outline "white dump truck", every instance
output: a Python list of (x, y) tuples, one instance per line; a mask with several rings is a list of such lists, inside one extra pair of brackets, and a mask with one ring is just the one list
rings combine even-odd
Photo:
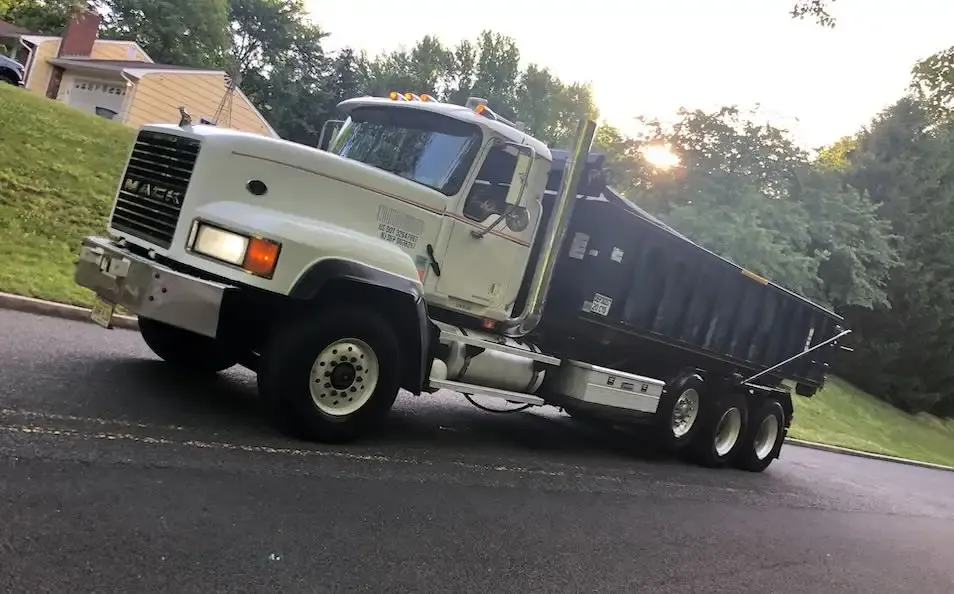
[(604, 181), (602, 155), (590, 151), (597, 124), (583, 120), (571, 151), (552, 150), (474, 98), (461, 107), (411, 93), (355, 98), (338, 105), (344, 119), (326, 123), (318, 148), (192, 122), (185, 108), (179, 125), (146, 125), (140, 129), (119, 182), (106, 237), (88, 237), (82, 243), (74, 279), (99, 297), (91, 318), (109, 329), (117, 305), (137, 314), (142, 337), (157, 356), (186, 373), (216, 373), (239, 363), (257, 374), (259, 391), (284, 426), (305, 439), (342, 443), (372, 431), (384, 420), (401, 388), (415, 395), (443, 389), (531, 406), (555, 406), (575, 417), (643, 431), (661, 447), (703, 464), (762, 471), (777, 457), (794, 414), (787, 379), (799, 394), (811, 397), (823, 384), (831, 353), (846, 334), (839, 316), (701, 248), (615, 193)]

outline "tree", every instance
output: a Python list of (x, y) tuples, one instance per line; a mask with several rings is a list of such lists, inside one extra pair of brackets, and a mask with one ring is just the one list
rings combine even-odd
[(229, 63), (229, 9), (228, 0), (101, 0), (101, 6), (105, 8), (103, 22), (103, 35), (109, 38), (135, 41), (158, 63), (198, 67), (227, 67)]
[(900, 245), (900, 265), (892, 269), (887, 289), (891, 307), (863, 311), (847, 310), (856, 334), (856, 352), (839, 364), (851, 380), (909, 412), (932, 411), (941, 414), (954, 414), (954, 370), (949, 363), (954, 347), (954, 177), (954, 125), (932, 123), (931, 106), (923, 105), (913, 98), (904, 98), (874, 120), (869, 130), (861, 134), (844, 176), (851, 187), (866, 200), (876, 205), (890, 223), (894, 233), (905, 238)]
[(331, 60), (324, 52), (320, 42), (327, 35), (316, 26), (306, 25), (298, 28), (288, 51), (275, 57), (270, 57), (268, 69), (257, 70), (245, 83), (253, 94), (256, 104), (279, 134), (286, 139), (314, 146), (320, 137), (321, 127), (331, 114), (329, 106), (335, 91), (328, 82), (332, 73)]
[(306, 14), (303, 4), (300, 0), (229, 0), (229, 29), (231, 41), (231, 61), (236, 72), (243, 77), (253, 71), (267, 70), (274, 62), (287, 59), (289, 53), (294, 51), (299, 32), (303, 28), (307, 28)]
[(317, 142), (322, 125), (330, 113), (329, 102), (346, 87), (348, 81), (335, 79), (331, 58), (325, 54), (322, 43), (328, 34), (311, 22), (301, 0), (229, 0), (229, 32), (232, 39), (229, 62), (241, 78), (242, 89), (280, 135), (286, 139), (311, 145)]
[(934, 54), (916, 63), (912, 70), (912, 78), (910, 86), (910, 90), (934, 121), (950, 120), (954, 106), (954, 46)]
[(86, 3), (79, 0), (0, 0), (0, 20), (9, 22), (37, 34), (46, 35), (62, 35), (67, 23), (67, 19), (72, 12), (77, 9), (85, 8)]
[(835, 20), (828, 11), (828, 6), (836, 0), (796, 0), (792, 8), (790, 13), (793, 18), (803, 19), (807, 17), (812, 18), (820, 25), (824, 27), (831, 28), (835, 27)]
[(369, 76), (369, 92), (374, 95), (383, 96), (392, 91), (431, 95), (439, 99), (445, 99), (451, 91), (454, 67), (454, 54), (435, 37), (426, 36), (415, 43), (411, 50), (401, 49), (380, 55), (375, 60), (368, 62), (367, 69)]

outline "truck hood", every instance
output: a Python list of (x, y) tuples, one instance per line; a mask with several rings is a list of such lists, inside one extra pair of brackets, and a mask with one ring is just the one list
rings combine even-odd
[(310, 174), (349, 185), (390, 198), (404, 200), (429, 210), (436, 209), (443, 211), (447, 197), (433, 189), (365, 164), (304, 145), (276, 138), (206, 125), (197, 125), (184, 128), (170, 125), (155, 126), (155, 129), (180, 134), (184, 131), (202, 141), (203, 146), (215, 147), (217, 154), (225, 150), (237, 157), (269, 163), (279, 168), (289, 169)]

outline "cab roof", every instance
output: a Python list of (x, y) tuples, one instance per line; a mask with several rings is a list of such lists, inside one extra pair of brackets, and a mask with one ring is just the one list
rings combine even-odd
[(338, 109), (347, 114), (358, 107), (377, 106), (405, 109), (415, 109), (437, 113), (452, 118), (479, 126), (495, 135), (516, 143), (524, 144), (532, 148), (540, 158), (552, 161), (552, 155), (550, 149), (541, 141), (507, 124), (479, 114), (467, 107), (433, 100), (423, 101), (416, 100), (404, 101), (378, 97), (360, 97), (346, 100), (338, 104)]

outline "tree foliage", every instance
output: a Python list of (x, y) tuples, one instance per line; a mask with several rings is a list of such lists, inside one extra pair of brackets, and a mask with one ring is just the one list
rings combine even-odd
[(33, 33), (44, 35), (61, 35), (67, 23), (68, 16), (72, 11), (83, 7), (84, 3), (80, 0), (0, 0), (0, 20), (13, 23)]
[(830, 6), (835, 0), (796, 0), (793, 5), (790, 13), (792, 17), (800, 19), (809, 18), (813, 19), (820, 25), (824, 27), (831, 28), (835, 26), (835, 20), (828, 10)]
[(228, 0), (99, 0), (98, 4), (104, 17), (102, 30), (104, 37), (135, 41), (149, 53), (153, 60), (159, 63), (205, 67), (224, 67), (228, 65), (229, 47), (229, 9)]

